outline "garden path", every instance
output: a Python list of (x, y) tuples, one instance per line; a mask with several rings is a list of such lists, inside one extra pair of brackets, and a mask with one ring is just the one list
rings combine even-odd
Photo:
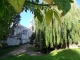
[(34, 45), (28, 44), (23, 44), (25, 45), (21, 45), (19, 48), (15, 49), (12, 51), (4, 55), (3, 57), (12, 56), (23, 54), (28, 54), (32, 56), (38, 55), (37, 56), (43, 55), (42, 54), (42, 53), (30, 50), (29, 46), (30, 47), (34, 47)]

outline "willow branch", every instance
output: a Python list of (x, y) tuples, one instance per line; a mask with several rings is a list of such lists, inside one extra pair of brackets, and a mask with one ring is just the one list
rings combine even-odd
[(43, 6), (53, 6), (58, 4), (38, 4), (34, 2), (26, 1), (27, 2), (34, 5)]

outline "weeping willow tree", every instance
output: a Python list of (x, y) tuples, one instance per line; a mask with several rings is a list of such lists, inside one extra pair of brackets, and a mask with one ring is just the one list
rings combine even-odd
[(68, 48), (69, 46), (69, 44), (76, 43), (78, 43), (78, 41), (80, 37), (80, 29), (79, 25), (80, 27), (79, 18), (80, 16), (79, 15), (80, 11), (79, 10), (80, 8), (76, 8), (76, 4), (74, 4), (76, 3), (72, 4), (71, 8), (72, 7), (68, 13), (63, 17), (61, 19), (60, 25), (59, 23), (56, 19), (54, 15), (53, 18), (49, 25), (46, 24), (46, 20), (42, 20), (44, 21), (41, 23), (38, 21), (39, 20), (35, 18), (36, 30), (36, 39), (37, 37), (36, 42), (38, 44), (40, 49), (47, 48), (47, 49), (50, 48), (55, 48), (55, 49), (60, 47), (64, 48)]
[(79, 29), (80, 29), (79, 25), (80, 25), (78, 21), (79, 19), (79, 13), (78, 9), (80, 8), (76, 8), (76, 4), (72, 4), (72, 7), (70, 11), (63, 17), (62, 22), (63, 20), (63, 24), (64, 28), (63, 26), (64, 30), (64, 33), (62, 34), (66, 35), (64, 37), (67, 45), (65, 46), (68, 47), (69, 47), (69, 43), (74, 43), (72, 42), (77, 43), (79, 39), (79, 37), (80, 37), (78, 33), (79, 33)]

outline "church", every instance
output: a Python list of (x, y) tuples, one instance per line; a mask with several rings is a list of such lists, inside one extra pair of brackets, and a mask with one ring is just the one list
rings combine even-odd
[(28, 28), (20, 24), (17, 25), (14, 29), (14, 34), (12, 34), (11, 38), (10, 35), (7, 39), (7, 41), (6, 41), (9, 46), (16, 45), (24, 44), (29, 42), (31, 40), (29, 39), (33, 32), (32, 29), (33, 25), (32, 27), (32, 22), (30, 20), (30, 27)]

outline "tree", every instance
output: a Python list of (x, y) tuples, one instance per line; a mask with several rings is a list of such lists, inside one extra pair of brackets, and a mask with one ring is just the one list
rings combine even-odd
[[(46, 7), (47, 9), (47, 11), (44, 12), (46, 12), (45, 15), (47, 16), (49, 14), (54, 12), (54, 10), (53, 6), (58, 6), (58, 9), (63, 11), (61, 13), (60, 15), (63, 16), (70, 10), (71, 6), (71, 4), (70, 3), (74, 1), (72, 0), (64, 0), (66, 1), (62, 0), (61, 1), (59, 0), (53, 0), (55, 1), (51, 0), (50, 1), (46, 0), (43, 0), (43, 3), (41, 4), (39, 4), (39, 0), (14, 0), (16, 1), (12, 0), (8, 0), (9, 2), (14, 8), (17, 12), (18, 13), (20, 13), (22, 9), (23, 8), (23, 10), (27, 11), (28, 10), (29, 10), (34, 13), (35, 17), (37, 17), (40, 22), (42, 20), (42, 16), (43, 16), (40, 10), (40, 9), (43, 10), (44, 8), (44, 11)], [(52, 17), (48, 17), (49, 20), (47, 21), (51, 20)], [(59, 16), (54, 15), (57, 17)], [(53, 14), (50, 15), (53, 16)], [(45, 5), (44, 3), (45, 1)], [(13, 2), (14, 2), (14, 3), (13, 4)], [(17, 3), (18, 3), (18, 4), (17, 5)], [(15, 7), (15, 5), (16, 5), (16, 6)], [(65, 7), (64, 8), (64, 6), (65, 6)], [(47, 7), (48, 7), (49, 8), (47, 8)], [(22, 6), (23, 6), (23, 7), (22, 7)]]
[[(46, 48), (46, 50), (50, 48), (51, 49), (52, 48), (56, 49), (61, 48), (69, 48), (69, 44), (75, 43), (79, 43), (78, 42), (80, 36), (80, 32), (79, 34), (80, 30), (78, 29), (80, 29), (79, 24), (80, 26), (79, 19), (80, 16), (79, 15), (79, 10), (80, 8), (76, 8), (76, 4), (75, 3), (71, 4), (71, 9), (70, 10), (65, 16), (61, 17), (61, 21), (59, 25), (59, 23), (56, 19), (54, 15), (53, 18), (49, 25), (46, 24), (46, 21), (45, 16), (43, 21), (41, 24), (38, 20), (38, 19), (35, 18), (36, 26), (36, 35), (38, 36), (35, 36), (40, 38), (38, 38), (36, 43), (39, 44), (40, 43), (40, 46), (38, 46), (42, 49)], [(40, 31), (44, 32), (44, 34), (42, 33), (40, 33)], [(43, 13), (44, 16), (44, 11), (42, 11)], [(58, 12), (62, 12), (60, 11), (58, 10)], [(42, 42), (41, 44), (40, 42), (41, 40)], [(40, 36), (45, 35), (42, 37)], [(44, 38), (45, 36), (45, 40)]]
[[(6, 40), (7, 36), (8, 36), (9, 28), (10, 25), (12, 21), (12, 15), (13, 17), (16, 13), (16, 12), (13, 8), (8, 2), (7, 0), (0, 0), (0, 40)], [(4, 39), (4, 37), (5, 37), (5, 38)]]
[[(1, 27), (0, 31), (1, 31), (0, 35), (0, 39), (4, 38), (4, 36), (7, 36), (9, 31), (8, 32), (11, 22), (12, 24), (12, 20), (14, 16), (15, 18), (16, 14), (20, 14), (20, 11), (21, 13), (24, 9), (27, 13), (27, 10), (29, 10), (34, 14), (35, 18), (36, 18), (41, 22), (43, 22), (43, 20), (46, 20), (44, 23), (48, 23), (46, 24), (48, 25), (45, 24), (44, 28), (43, 28), (38, 31), (39, 32), (38, 36), (40, 33), (40, 37), (38, 38), (42, 38), (42, 36), (43, 34), (41, 33), (44, 33), (45, 36), (45, 34), (46, 33), (42, 32), (43, 29), (45, 31), (46, 31), (47, 40), (49, 41), (50, 38), (49, 37), (47, 34), (47, 32), (48, 32), (52, 33), (50, 31), (52, 30), (46, 30), (49, 28), (45, 28), (46, 27), (48, 26), (51, 21), (54, 15), (56, 17), (54, 18), (60, 22), (60, 17), (64, 16), (70, 9), (71, 7), (71, 2), (73, 2), (73, 0), (48, 0), (50, 1), (46, 0), (43, 0), (43, 3), (39, 4), (39, 0), (1, 0), (0, 3), (0, 29)], [(40, 42), (40, 46), (42, 46), (41, 43), (46, 41), (41, 41), (40, 39), (41, 44)], [(59, 10), (61, 11), (60, 14), (56, 11)], [(42, 9), (44, 11), (44, 15), (42, 11)], [(44, 16), (45, 18), (46, 19), (43, 18)], [(6, 21), (5, 22), (5, 23), (2, 22)], [(50, 33), (49, 35), (51, 36)], [(46, 44), (47, 46), (47, 41)], [(45, 46), (44, 43), (43, 45)], [(56, 32), (55, 34), (57, 34)], [(58, 8), (55, 8), (56, 7)], [(57, 28), (56, 29), (57, 31)], [(55, 36), (56, 38), (56, 35)], [(50, 42), (51, 44), (51, 41)], [(52, 47), (52, 44), (51, 45)]]

